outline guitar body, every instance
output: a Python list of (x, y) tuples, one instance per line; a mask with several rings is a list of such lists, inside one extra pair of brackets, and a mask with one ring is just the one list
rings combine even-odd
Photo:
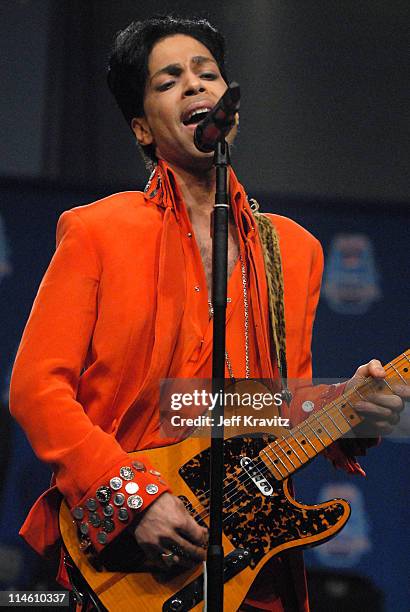
[[(311, 506), (296, 503), (291, 494), (289, 476), (362, 421), (354, 409), (354, 404), (375, 391), (393, 392), (392, 384), (410, 383), (410, 348), (385, 366), (386, 378), (383, 382), (368, 377), (357, 387), (352, 388), (289, 431), (276, 427), (268, 421), (269, 434), (253, 433), (240, 426), (224, 440), (225, 481), (223, 493), (224, 609), (228, 612), (237, 611), (260, 569), (275, 555), (286, 549), (318, 545), (337, 534), (346, 523), (350, 515), (350, 506), (345, 500), (338, 499)], [(119, 557), (128, 562), (127, 568), (110, 558), (105, 567), (97, 567), (80, 549), (76, 523), (64, 501), (60, 511), (60, 529), (65, 547), (84, 579), (108, 610), (121, 612), (127, 610), (169, 612), (198, 611), (203, 609), (204, 582), (202, 565), (183, 571), (177, 567), (171, 572), (150, 571), (132, 560), (136, 546), (132, 540), (128, 551), (120, 550)], [(130, 454), (130, 462), (137, 460), (141, 454), (147, 455), (169, 484), (174, 494), (181, 498), (187, 509), (199, 524), (208, 525), (210, 456), (209, 437), (190, 437), (169, 446)], [(241, 394), (266, 391), (266, 387), (254, 381), (236, 381), (233, 390)], [(227, 416), (239, 415), (241, 410), (230, 405), (224, 410)], [(258, 415), (267, 419), (272, 418), (272, 408), (265, 407)], [(112, 550), (118, 537), (105, 552)]]
[[(334, 536), (346, 523), (350, 514), (349, 504), (341, 499), (310, 506), (300, 504), (292, 498), (288, 479), (281, 481), (275, 479), (259, 456), (259, 451), (275, 438), (271, 433), (254, 437), (243, 435), (224, 440), (226, 480), (224, 500), (224, 524), (223, 545), (227, 568), (224, 595), (224, 603), (226, 612), (235, 612), (241, 604), (258, 572), (269, 559), (285, 549), (318, 545)], [(203, 567), (171, 573), (141, 571), (140, 567), (133, 572), (103, 570), (94, 568), (88, 557), (80, 551), (77, 528), (67, 506), (63, 502), (60, 514), (60, 529), (66, 549), (88, 584), (108, 610), (164, 611), (169, 610), (203, 610)], [(201, 525), (203, 515), (208, 516), (209, 466), (209, 439), (192, 437), (170, 446), (131, 453), (130, 460), (136, 460), (141, 453), (149, 458), (170, 485), (174, 495), (178, 496)], [(184, 607), (176, 607), (176, 600), (181, 601)], [(208, 524), (207, 517), (202, 524)]]

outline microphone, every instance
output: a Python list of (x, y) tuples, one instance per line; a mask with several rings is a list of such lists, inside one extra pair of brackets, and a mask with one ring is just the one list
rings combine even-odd
[(235, 115), (240, 106), (240, 87), (238, 83), (232, 82), (227, 89), (216, 105), (197, 126), (194, 133), (194, 143), (198, 150), (202, 152), (209, 152), (214, 151), (217, 143), (225, 138), (235, 124)]

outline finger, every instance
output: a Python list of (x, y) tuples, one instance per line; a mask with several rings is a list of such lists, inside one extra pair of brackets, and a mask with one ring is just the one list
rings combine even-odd
[(178, 532), (184, 537), (189, 539), (193, 543), (202, 546), (207, 541), (208, 533), (206, 529), (198, 525), (198, 523), (194, 520), (192, 516), (186, 513), (184, 517), (184, 521), (178, 528)]
[(394, 425), (384, 420), (374, 420), (369, 418), (362, 423), (363, 427), (361, 430), (361, 437), (373, 437), (386, 436), (391, 434), (394, 429)]
[(173, 534), (173, 530), (167, 530), (160, 534), (152, 534), (150, 539), (147, 538), (140, 542), (137, 542), (145, 554), (147, 558), (156, 562), (161, 554), (170, 542), (172, 542), (174, 533)]
[(380, 361), (376, 359), (372, 359), (367, 365), (368, 365), (368, 369), (369, 373), (370, 376), (378, 378), (379, 377), (385, 377), (386, 373)]
[(172, 556), (172, 561), (168, 562), (163, 560), (159, 561), (155, 564), (156, 567), (160, 567), (160, 569), (168, 571), (175, 571), (178, 567), (179, 571), (183, 569), (191, 569), (197, 565), (197, 562), (191, 559), (187, 558), (180, 558), (178, 555), (174, 554)]
[(397, 413), (393, 413), (391, 417), (389, 419), (390, 423), (395, 426), (396, 425), (400, 422), (400, 415)]
[(410, 400), (410, 385), (393, 385), (393, 389), (396, 394), (404, 400)]
[(356, 372), (354, 378), (360, 377), (361, 378), (366, 378), (369, 376), (376, 377), (384, 377), (386, 374), (384, 369), (380, 361), (376, 359), (373, 359), (367, 363), (359, 367)]
[(158, 553), (155, 558), (151, 560), (151, 566), (152, 566), (166, 572), (171, 570), (177, 565), (177, 561), (172, 551), (168, 549), (165, 549)]
[(144, 564), (147, 568), (159, 569), (163, 571), (171, 571), (177, 567), (190, 568), (197, 563), (188, 557), (183, 557), (178, 555), (171, 550), (171, 546), (168, 546), (167, 548), (155, 551), (151, 548), (150, 554), (147, 558)]
[(381, 405), (369, 402), (359, 402), (361, 403), (355, 404), (355, 408), (360, 415), (362, 416), (378, 418), (383, 417), (387, 419), (393, 414), (391, 409), (388, 408)]
[(389, 409), (396, 412), (399, 412), (403, 409), (404, 405), (402, 398), (396, 395), (372, 394), (367, 396), (365, 402), (358, 402), (361, 403), (369, 403), (374, 405), (378, 405)]
[(174, 540), (174, 544), (182, 549), (185, 553), (185, 557), (197, 562), (201, 562), (206, 560), (206, 553), (205, 549), (200, 546), (197, 546), (193, 544), (178, 533), (175, 533)]
[(396, 425), (400, 420), (400, 416), (398, 412), (395, 412), (376, 405), (367, 405), (369, 406), (362, 410), (358, 410), (358, 413), (363, 417), (370, 427), (374, 426), (376, 422), (381, 422), (385, 423), (389, 425)]
[(379, 434), (379, 435), (384, 436), (390, 435), (393, 432), (394, 428), (391, 424), (389, 424), (384, 421), (376, 421), (375, 423), (375, 427)]
[(174, 553), (172, 558), (173, 560), (173, 564), (178, 566), (184, 568), (188, 569), (193, 567), (198, 564), (197, 560), (196, 560), (189, 556), (184, 552), (184, 554), (180, 555)]

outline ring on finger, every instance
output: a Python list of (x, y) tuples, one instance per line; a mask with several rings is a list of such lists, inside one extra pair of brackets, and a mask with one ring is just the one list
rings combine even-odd
[(185, 559), (189, 558), (189, 554), (180, 546), (176, 544), (173, 544), (170, 548), (174, 555), (178, 557), (178, 558)]
[(161, 558), (164, 564), (168, 567), (172, 567), (178, 560), (178, 559), (177, 555), (173, 552), (165, 552), (161, 553)]

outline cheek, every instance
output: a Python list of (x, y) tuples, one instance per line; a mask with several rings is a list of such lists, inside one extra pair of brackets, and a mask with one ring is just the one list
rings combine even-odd
[(154, 113), (151, 114), (151, 123), (153, 131), (159, 136), (163, 137), (172, 134), (175, 128), (175, 118), (174, 109), (170, 109), (166, 107), (162, 107), (161, 109), (157, 109)]

